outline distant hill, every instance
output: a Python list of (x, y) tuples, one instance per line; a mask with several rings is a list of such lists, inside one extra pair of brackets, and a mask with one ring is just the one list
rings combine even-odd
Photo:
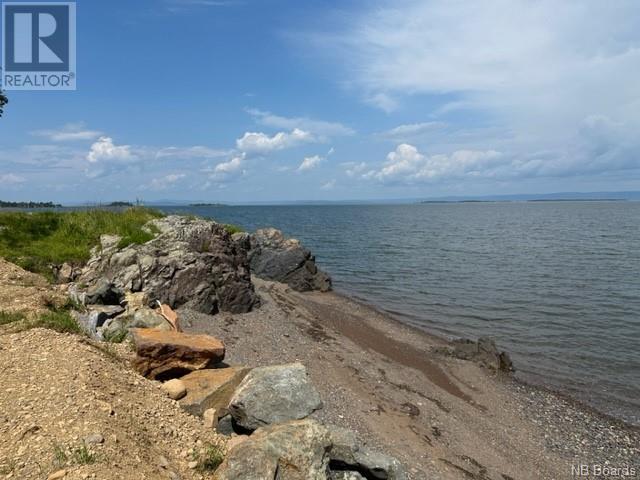
[(640, 200), (640, 191), (625, 191), (623, 192), (563, 192), (544, 194), (523, 194), (501, 195), (477, 196), (459, 196), (437, 197), (420, 200), (420, 203), (461, 202), (493, 202), (526, 201), (533, 202), (556, 201), (627, 201)]

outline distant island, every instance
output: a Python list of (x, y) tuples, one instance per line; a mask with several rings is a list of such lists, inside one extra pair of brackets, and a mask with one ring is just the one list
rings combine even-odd
[(135, 205), (131, 202), (123, 201), (115, 201), (110, 203), (106, 206), (111, 207), (132, 207)]
[(224, 207), (228, 206), (228, 205), (220, 203), (192, 203), (194, 204), (190, 204), (189, 207)]
[(12, 202), (0, 201), (0, 208), (25, 208), (32, 209), (41, 208), (59, 208), (63, 206), (59, 204), (55, 204), (52, 202)]

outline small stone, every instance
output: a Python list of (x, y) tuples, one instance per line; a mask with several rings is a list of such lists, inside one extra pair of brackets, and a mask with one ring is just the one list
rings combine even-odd
[(177, 379), (172, 379), (162, 384), (162, 389), (170, 398), (174, 400), (178, 400), (186, 396), (187, 392), (185, 384), (181, 380)]
[(87, 445), (94, 445), (101, 444), (104, 442), (104, 438), (101, 434), (97, 433), (95, 433), (85, 437), (84, 442)]
[(216, 409), (208, 409), (203, 413), (203, 418), (205, 426), (209, 429), (216, 429), (218, 424), (218, 415)]
[(158, 459), (158, 466), (159, 466), (164, 469), (166, 469), (169, 465), (169, 461), (164, 456), (160, 456)]
[(48, 476), (48, 480), (57, 480), (61, 479), (65, 477), (67, 472), (63, 469), (53, 473)]
[(191, 469), (193, 469), (197, 468), (198, 464), (198, 462), (196, 461), (192, 461), (188, 463), (188, 467)]

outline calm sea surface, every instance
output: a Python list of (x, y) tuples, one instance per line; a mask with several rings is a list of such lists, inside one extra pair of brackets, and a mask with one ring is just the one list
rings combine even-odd
[(319, 264), (332, 275), (336, 289), (368, 301), (404, 322), (451, 337), (493, 336), (501, 347), (511, 352), (521, 377), (571, 394), (602, 410), (640, 425), (640, 202), (542, 202), (538, 203), (477, 203), (371, 206), (280, 206), (163, 208), (167, 211), (186, 211), (253, 230), (271, 225), (299, 239), (316, 254)]

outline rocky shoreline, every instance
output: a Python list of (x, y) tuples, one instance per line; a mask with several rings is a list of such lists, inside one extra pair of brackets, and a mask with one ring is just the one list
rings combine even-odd
[[(518, 382), (510, 376), (513, 366), (507, 354), (498, 350), (491, 340), (449, 342), (401, 324), (373, 308), (332, 292), (330, 278), (316, 266), (312, 253), (272, 228), (251, 234), (228, 232), (221, 224), (194, 218), (172, 216), (154, 220), (146, 227), (156, 238), (142, 245), (122, 245), (119, 237), (103, 236), (84, 267), (65, 265), (56, 270), (63, 289), (84, 309), (73, 314), (89, 336), (100, 344), (131, 339), (136, 355), (124, 354), (139, 374), (161, 385), (168, 399), (196, 418), (226, 446), (212, 479), (471, 479), (488, 480), (572, 478), (572, 466), (595, 465), (638, 471), (640, 431), (592, 411), (551, 392)], [(160, 469), (157, 478), (165, 478), (175, 470)], [(61, 478), (73, 478), (74, 471), (66, 472)]]

